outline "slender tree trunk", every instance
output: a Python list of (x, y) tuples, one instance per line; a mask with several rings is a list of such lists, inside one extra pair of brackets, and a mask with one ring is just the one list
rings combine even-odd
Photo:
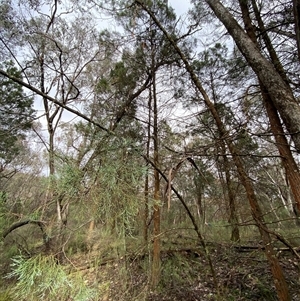
[[(223, 161), (222, 167), (224, 168), (225, 172), (225, 184), (222, 176), (222, 180), (223, 192), (225, 198), (228, 202), (229, 206), (229, 218), (228, 220), (231, 226), (231, 241), (238, 242), (240, 241), (240, 236), (239, 232), (237, 212), (236, 208), (235, 199), (235, 195), (233, 191), (233, 187), (231, 178), (230, 173), (230, 166), (228, 157), (226, 154), (226, 145), (222, 137), (220, 137), (219, 144), (220, 144)], [(211, 77), (211, 83), (212, 95), (214, 103), (217, 103), (217, 99), (216, 95), (214, 82), (213, 75)]]
[[(145, 176), (144, 195), (145, 199), (144, 200), (144, 207), (143, 226), (143, 235), (145, 243), (147, 244), (148, 240), (148, 228), (149, 210), (149, 178), (148, 171), (147, 174)], [(147, 157), (149, 157), (148, 155)]]
[[(160, 181), (158, 169), (154, 169), (154, 202), (153, 211), (154, 209), (153, 218), (153, 251), (152, 266), (151, 283), (151, 287), (155, 288), (159, 282), (160, 276), (160, 217), (161, 213), (160, 206), (161, 208), (160, 199)], [(154, 162), (155, 166), (159, 166), (158, 133), (158, 118), (157, 101), (156, 92), (155, 73), (153, 73), (153, 85), (152, 83), (153, 91), (153, 135), (154, 157)]]
[(211, 8), (220, 21), (223, 23), (234, 40), (239, 49), (266, 89), (271, 99), (274, 104), (291, 136), (296, 148), (299, 153), (300, 151), (300, 107), (295, 99), (291, 90), (269, 61), (264, 57), (256, 45), (251, 39), (243, 30), (227, 9), (222, 5), (220, 1), (214, 0), (206, 0), (206, 2)]
[(88, 232), (86, 236), (86, 243), (88, 251), (92, 251), (93, 245), (93, 234), (95, 227), (95, 220), (94, 218), (90, 221), (89, 225)]
[(281, 156), (283, 165), (285, 170), (289, 185), (290, 185), (294, 201), (294, 212), (298, 221), (295, 222), (299, 223), (300, 213), (300, 174), (298, 166), (295, 161), (292, 154), (286, 138), (284, 134), (280, 120), (278, 115), (276, 109), (271, 101), (269, 101), (267, 96), (265, 93), (265, 105), (269, 119), (272, 132), (274, 134), (276, 145)]
[[(272, 62), (275, 69), (282, 79), (286, 84), (289, 88), (289, 81), (287, 77), (284, 69), (282, 65), (272, 44), (271, 40), (268, 35), (268, 31), (265, 27), (259, 10), (256, 3), (256, 0), (251, 0), (252, 6), (258, 25), (259, 30), (262, 37), (266, 46)], [(242, 7), (241, 5), (243, 16), (244, 22), (246, 26), (246, 29), (247, 33), (252, 41), (256, 44), (258, 49), (259, 49), (258, 41), (257, 40), (254, 27), (253, 27), (249, 13), (248, 7), (244, 7), (246, 6), (244, 4)]]
[[(58, 195), (56, 191), (53, 191), (54, 187), (53, 182), (54, 181), (53, 177), (55, 174), (55, 150), (54, 139), (57, 125), (61, 117), (61, 107), (56, 106), (54, 110), (52, 111), (47, 98), (43, 95), (43, 103), (45, 112), (45, 116), (47, 121), (47, 128), (49, 137), (48, 158), (48, 162), (50, 179), (45, 207), (49, 201), (49, 200), (56, 199), (56, 204), (57, 220), (54, 233), (53, 244), (53, 251), (57, 256), (60, 261), (61, 257), (61, 248), (63, 240), (63, 233), (66, 225), (68, 213), (68, 206), (62, 206), (63, 195)], [(40, 87), (42, 94), (46, 95), (47, 93), (45, 86), (45, 55), (46, 47), (45, 42), (46, 41), (42, 40), (42, 50), (39, 59), (41, 76), (40, 81)], [(52, 20), (48, 25), (46, 32), (47, 33), (51, 25)], [(55, 7), (55, 11), (52, 13), (55, 14), (56, 10), (56, 5)], [(56, 121), (55, 120), (56, 117), (58, 117)]]
[(235, 242), (239, 242), (240, 240), (240, 234), (238, 224), (238, 219), (236, 205), (235, 195), (233, 190), (233, 186), (230, 174), (230, 167), (228, 157), (226, 154), (226, 147), (224, 141), (221, 140), (223, 157), (224, 162), (223, 166), (225, 171), (225, 176), (227, 192), (227, 197), (229, 205), (229, 218), (228, 220), (231, 226), (231, 241)]
[[(170, 182), (170, 187), (177, 197), (183, 206), (194, 227), (194, 229), (197, 234), (199, 241), (205, 252), (205, 254), (209, 264), (210, 270), (212, 274), (213, 279), (215, 288), (217, 292), (217, 301), (220, 296), (220, 287), (218, 283), (217, 276), (214, 267), (212, 259), (210, 255), (210, 252), (207, 247), (204, 238), (201, 233), (199, 229), (198, 224), (195, 219), (183, 198), (179, 193), (173, 186)], [(145, 159), (154, 167), (164, 180), (168, 183), (169, 180), (165, 174), (150, 160), (146, 157), (144, 156)], [(192, 158), (187, 158), (187, 159), (198, 172), (200, 175), (201, 173), (198, 167)]]
[[(145, 197), (144, 216), (144, 240), (146, 244), (148, 241), (148, 229), (149, 209), (149, 176), (148, 171), (145, 177), (144, 195)], [(148, 159), (150, 155), (150, 151), (151, 131), (151, 123), (152, 103), (152, 96), (151, 87), (149, 90), (148, 111), (148, 118), (147, 133), (146, 154), (146, 155)]]
[[(286, 152), (290, 152), (287, 141), (282, 128), (280, 120), (275, 107), (264, 84), (259, 77), (259, 83), (267, 113), (268, 114), (272, 132), (273, 132), (277, 145), (279, 152), (283, 157), (283, 163), (286, 164)], [(272, 263), (272, 258), (270, 258), (269, 261), (271, 263), (271, 267), (279, 299), (283, 301), (286, 300), (286, 301), (291, 300), (286, 282), (281, 267), (279, 271), (279, 262), (278, 265), (274, 262), (275, 258)], [(247, 33), (254, 44), (258, 47), (258, 45), (254, 29), (252, 25), (247, 4), (243, 0), (239, 0)], [(270, 44), (268, 48), (271, 53), (271, 57), (276, 58), (276, 53), (270, 48)], [(277, 66), (282, 70), (281, 66), (278, 60)], [(285, 77), (284, 73), (280, 72), (282, 77)], [(286, 171), (289, 169), (287, 165), (285, 165)], [(293, 162), (293, 157), (291, 155), (290, 160), (291, 158)], [(268, 257), (268, 251), (266, 248), (267, 255)], [(256, 5), (256, 3), (253, 4)]]
[(205, 224), (205, 216), (203, 202), (203, 184), (200, 175), (194, 179), (194, 184), (196, 191), (196, 198), (197, 214), (199, 218), (199, 221), (203, 224)]

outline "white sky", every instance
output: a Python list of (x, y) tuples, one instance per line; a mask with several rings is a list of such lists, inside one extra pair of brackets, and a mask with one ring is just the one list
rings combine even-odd
[[(187, 12), (190, 6), (191, 6), (190, 1), (186, 0), (169, 0), (169, 5), (174, 8), (175, 11), (177, 15), (177, 17), (182, 16), (184, 20), (184, 16)], [(38, 115), (42, 115), (44, 113), (44, 109), (41, 97), (36, 97), (36, 100), (34, 105), (34, 109), (38, 111)], [(62, 120), (63, 122), (67, 122), (71, 121), (75, 119), (79, 120), (80, 118), (71, 113), (67, 111), (64, 111)], [(47, 125), (45, 119), (41, 117), (40, 121), (42, 125), (45, 132), (46, 134), (46, 129)], [(80, 108), (73, 107), (79, 111), (80, 111)], [(105, 24), (102, 23), (103, 26), (100, 27), (105, 27)], [(45, 11), (45, 13), (50, 13)], [(108, 24), (108, 28), (110, 27)]]

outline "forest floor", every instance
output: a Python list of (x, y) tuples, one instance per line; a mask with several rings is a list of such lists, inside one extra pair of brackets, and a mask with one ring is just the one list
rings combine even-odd
[[(151, 290), (149, 283), (151, 266), (150, 262), (151, 244), (146, 248), (141, 242), (140, 246), (135, 238), (118, 241), (111, 237), (102, 238), (96, 241), (102, 242), (91, 251), (75, 248), (66, 253), (66, 258), (63, 266), (70, 275), (77, 275), (84, 283), (88, 287), (97, 291), (97, 297), (84, 300), (103, 301), (214, 301), (272, 301), (278, 300), (275, 289), (269, 265), (258, 239), (243, 241), (243, 245), (236, 245), (229, 242), (207, 243), (207, 250), (213, 266), (215, 278), (209, 264), (208, 256), (193, 237), (181, 235), (176, 237), (161, 239), (161, 273), (159, 283), (155, 290)], [(291, 296), (293, 301), (300, 301), (300, 263), (295, 255), (285, 247), (278, 245), (277, 254), (284, 272)], [(0, 291), (9, 292), (10, 287), (14, 287), (14, 279), (6, 280), (2, 278), (3, 287)], [(50, 300), (46, 301), (71, 301), (73, 298)], [(0, 293), (0, 300), (14, 300), (13, 297), (2, 299)]]
[[(182, 300), (186, 301), (227, 300), (237, 301), (252, 300), (267, 301), (278, 300), (275, 289), (269, 265), (262, 249), (256, 244), (249, 244), (245, 247), (239, 247), (227, 244), (218, 244), (214, 243), (208, 245), (209, 255), (214, 266), (215, 280), (208, 262), (208, 258), (200, 247), (187, 247), (187, 245), (169, 245), (164, 247), (161, 254), (161, 272), (159, 285), (153, 293), (149, 288), (148, 282), (149, 276), (149, 257), (142, 252), (129, 255), (118, 259), (94, 259), (94, 263), (91, 268), (86, 269), (86, 276), (92, 285), (97, 278), (97, 283), (107, 283), (107, 291), (103, 295), (102, 301), (131, 300), (144, 301), (176, 301)], [(277, 254), (283, 267), (291, 296), (293, 301), (300, 301), (300, 272), (299, 263), (294, 255), (283, 247)]]

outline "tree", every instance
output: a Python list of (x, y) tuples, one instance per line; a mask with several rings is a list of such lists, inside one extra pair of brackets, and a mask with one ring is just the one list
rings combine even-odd
[[(237, 68), (244, 63), (240, 57), (235, 54), (230, 55), (227, 47), (218, 43), (211, 47), (199, 53), (198, 58), (193, 61), (193, 67), (195, 72), (205, 86), (222, 120), (227, 127), (232, 139), (236, 139), (240, 145), (236, 145), (242, 155), (244, 153), (250, 154), (251, 149), (244, 145), (245, 143), (242, 138), (246, 134), (246, 121), (239, 117), (238, 119), (233, 112), (232, 98), (236, 91), (236, 84), (243, 82), (247, 82), (247, 68), (245, 67), (241, 70)], [(217, 127), (210, 113), (204, 110), (199, 116), (194, 127), (195, 137), (201, 135), (206, 140), (206, 144), (210, 145), (210, 153), (216, 155), (212, 159), (216, 161), (219, 172), (219, 179), (222, 184), (223, 195), (228, 204), (229, 210), (229, 221), (232, 226), (232, 241), (240, 241), (238, 225), (238, 220), (233, 180), (237, 176), (232, 169), (233, 165), (232, 160), (228, 154), (228, 150), (226, 146), (225, 139), (220, 135)], [(200, 106), (198, 98), (193, 99), (186, 102), (194, 107)], [(249, 157), (248, 161), (253, 161)], [(246, 163), (244, 159), (245, 168)]]
[(220, 1), (210, 0), (204, 1), (209, 5), (219, 19), (224, 25), (234, 40), (237, 46), (246, 59), (248, 63), (257, 75), (264, 86), (272, 101), (279, 113), (293, 141), (298, 152), (300, 152), (300, 107), (293, 94), (290, 88), (274, 68), (274, 66), (267, 60), (256, 46), (256, 44), (251, 39), (243, 30), (236, 20), (222, 4)]
[(293, 0), (293, 7), (294, 19), (295, 29), (297, 44), (298, 54), (298, 58), (300, 62), (300, 16), (299, 18), (300, 12), (300, 1), (298, 0)]
[[(261, 80), (258, 79), (264, 105), (268, 116), (271, 129), (280, 155), (282, 159), (282, 163), (285, 169), (285, 172), (294, 197), (294, 211), (297, 219), (300, 214), (300, 189), (298, 184), (300, 180), (300, 172), (294, 158), (289, 144), (284, 132), (278, 112), (269, 94), (267, 89)], [(262, 39), (267, 49), (274, 67), (285, 83), (289, 85), (289, 80), (280, 61), (275, 49), (272, 44), (258, 8), (256, 1), (251, 1), (256, 20), (258, 24), (258, 29), (262, 35)], [(254, 26), (250, 17), (250, 14), (247, 2), (240, 0), (240, 5), (245, 26), (246, 32), (259, 50), (261, 48), (257, 39)]]
[[(19, 154), (23, 147), (21, 142), (24, 140), (26, 131), (30, 130), (35, 114), (35, 113), (32, 107), (33, 103), (33, 98), (25, 94), (22, 87), (13, 81), (0, 74), (0, 153), (0, 172), (4, 170), (5, 166), (9, 163)], [(5, 69), (8, 74), (22, 80), (21, 71), (20, 73), (10, 60), (1, 64), (1, 68)]]

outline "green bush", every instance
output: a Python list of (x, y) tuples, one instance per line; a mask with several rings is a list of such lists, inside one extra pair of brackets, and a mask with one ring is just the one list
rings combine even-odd
[(3, 291), (1, 291), (0, 294), (0, 301), (13, 301), (13, 300), (11, 296), (9, 291), (7, 290)]
[(71, 299), (75, 301), (88, 301), (97, 299), (97, 290), (93, 288), (88, 287), (82, 276), (77, 273), (68, 274), (63, 265), (58, 265), (56, 259), (52, 256), (47, 256), (37, 255), (39, 256), (27, 259), (22, 256), (13, 257), (12, 271), (7, 277), (12, 278), (16, 278), (16, 284), (12, 292), (13, 297), (17, 300), (35, 301), (36, 300), (53, 300), (62, 301)]

